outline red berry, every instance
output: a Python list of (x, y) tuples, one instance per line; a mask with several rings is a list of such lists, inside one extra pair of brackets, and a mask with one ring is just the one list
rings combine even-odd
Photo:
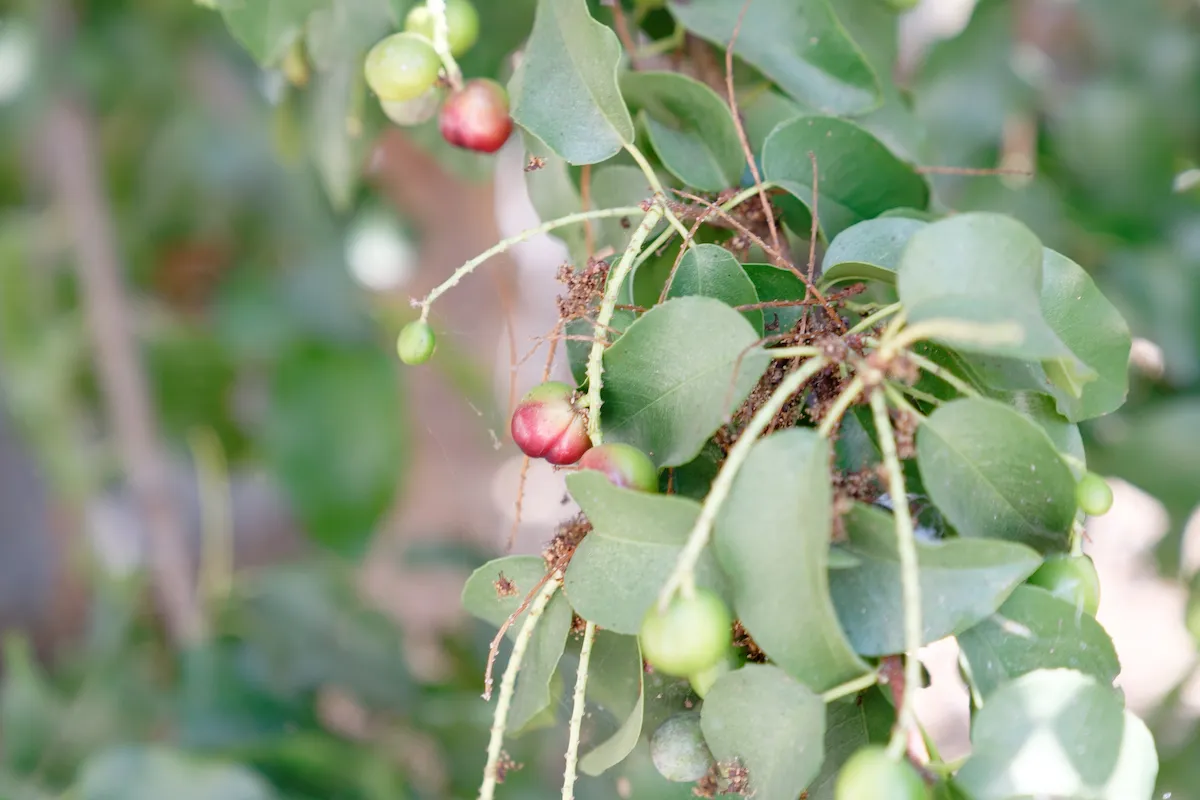
[(573, 388), (561, 382), (547, 382), (531, 390), (518, 405), (511, 420), (511, 433), (514, 441), (525, 454), (534, 458), (542, 458), (553, 465), (567, 465), (576, 463), (593, 445), (587, 433), (585, 419), (572, 404)]
[(601, 445), (593, 448), (583, 455), (578, 464), (580, 469), (596, 470), (602, 472), (614, 486), (646, 492), (658, 492), (658, 477), (656, 468), (648, 456), (638, 449), (628, 444), (615, 443)]
[(506, 91), (500, 84), (488, 79), (474, 79), (467, 82), (461, 90), (450, 95), (442, 105), (439, 122), (440, 131), (447, 142), (457, 147), (484, 153), (494, 153), (504, 145), (513, 129), (513, 123), (509, 113), (509, 104)]

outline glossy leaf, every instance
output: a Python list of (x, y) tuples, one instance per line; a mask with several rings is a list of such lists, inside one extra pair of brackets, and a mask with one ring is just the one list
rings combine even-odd
[[(565, 591), (576, 613), (603, 628), (619, 634), (638, 634), (645, 614), (673, 569), (701, 507), (697, 502), (674, 496), (651, 494), (614, 487), (604, 475), (584, 470), (567, 476), (567, 488), (594, 527), (577, 548), (566, 573)], [(725, 595), (724, 579), (711, 554), (706, 553), (701, 559), (697, 573), (697, 583)]]
[(592, 663), (602, 668), (590, 673), (587, 691), (589, 703), (597, 705), (618, 722), (618, 727), (609, 737), (581, 755), (578, 768), (587, 775), (598, 775), (625, 759), (636, 745), (641, 734), (645, 703), (643, 662), (639, 642), (636, 636), (623, 636), (602, 630), (597, 632), (592, 654)]
[(208, 800), (219, 797), (231, 800), (271, 800), (277, 796), (269, 784), (256, 772), (239, 764), (207, 761), (161, 745), (130, 745), (112, 746), (94, 754), (82, 765), (77, 782), (70, 793), (81, 800), (156, 800), (167, 796), (181, 800)]
[(284, 55), (287, 49), (302, 33), (309, 14), (318, 9), (328, 6), (331, 0), (218, 0), (218, 6), (231, 33), (261, 65), (276, 64)]
[(856, 656), (840, 626), (829, 593), (829, 533), (832, 524), (829, 444), (810, 429), (795, 428), (778, 432), (757, 442), (735, 479), (729, 496), (718, 514), (714, 531), (713, 547), (729, 580), (736, 616), (758, 644), (777, 666), (818, 693), (863, 674), (867, 666)]
[[(626, 164), (606, 164), (593, 170), (591, 181), (591, 201), (598, 207), (635, 206), (652, 196), (653, 192), (644, 173), (636, 167)], [(605, 219), (593, 221), (597, 249), (611, 246), (617, 255), (624, 251), (640, 219), (636, 218)], [(655, 231), (661, 230), (667, 223), (660, 223)], [(614, 264), (619, 255), (608, 260)], [(631, 289), (631, 284), (627, 284), (625, 289)]]
[(706, 742), (718, 762), (737, 760), (748, 770), (751, 794), (765, 798), (795, 798), (818, 773), (823, 757), (822, 746), (825, 729), (825, 707), (819, 696), (773, 665), (749, 664), (719, 678), (707, 694), (702, 709), (702, 726)]
[[(1037, 553), (1025, 546), (1009, 542), (981, 539), (950, 539), (935, 543), (918, 543), (919, 574), (922, 600), (923, 645), (966, 630), (992, 614), (1018, 585), (1042, 563)], [(844, 519), (849, 541), (841, 546), (860, 562), (856, 567), (830, 571), (830, 593), (845, 633), (857, 652), (870, 657), (904, 652), (900, 567), (892, 515), (880, 509), (858, 504)]]
[(846, 281), (873, 280), (894, 284), (896, 270), (904, 247), (913, 233), (926, 226), (924, 222), (902, 217), (886, 217), (863, 221), (844, 230), (830, 243), (822, 262), (821, 283), (826, 286)]
[(926, 491), (961, 536), (994, 538), (1023, 543), (1043, 553), (1066, 550), (1075, 513), (1074, 479), (1044, 431), (1021, 414), (999, 402), (981, 399), (962, 399), (943, 405), (917, 430), (917, 461)]
[[(518, 731), (525, 727), (551, 704), (551, 681), (555, 674), (565, 646), (572, 619), (571, 608), (560, 589), (551, 599), (537, 625), (521, 666), (508, 721), (509, 730)], [(516, 610), (545, 574), (547, 570), (544, 562), (539, 556), (510, 556), (494, 560), (476, 570), (468, 579), (462, 591), (462, 605), (469, 613), (498, 628)], [(516, 637), (528, 615), (527, 609), (513, 623), (506, 634), (510, 640)], [(513, 584), (514, 591), (502, 593), (495, 586), (501, 575)]]
[(972, 753), (955, 778), (974, 800), (1008, 800), (1015, 797), (1066, 797), (1093, 800), (1151, 800), (1159, 764), (1152, 739), (1143, 722), (1123, 708), (1118, 693), (1081, 672), (1049, 668), (1028, 673), (999, 689), (972, 721)]
[(277, 363), (271, 386), (271, 404), (263, 439), (266, 460), (281, 481), (308, 534), (325, 546), (349, 555), (361, 554), (393, 500), (406, 456), (407, 432), (402, 426), (402, 403), (392, 362), (381, 350), (315, 344), (294, 349)]
[(822, 234), (828, 241), (856, 223), (875, 218), (894, 207), (925, 207), (929, 197), (929, 187), (923, 178), (893, 154), (869, 132), (852, 122), (832, 117), (804, 116), (783, 123), (769, 136), (763, 147), (763, 166), (766, 179), (787, 190), (803, 208), (803, 214), (789, 216), (788, 223), (793, 230), (808, 233), (813, 175), (810, 151), (817, 159), (819, 179), (818, 215)]
[[(795, 99), (809, 106), (831, 113), (853, 113), (865, 111), (877, 105), (880, 99), (879, 82), (859, 50), (838, 22), (826, 0), (757, 0), (747, 8), (734, 50), (737, 56), (755, 67)], [(725, 48), (738, 21), (742, 5), (724, 0), (672, 0), (669, 4), (672, 15), (691, 33)]]
[(634, 140), (633, 124), (617, 83), (617, 69), (621, 54), (621, 46), (612, 30), (593, 19), (589, 14), (585, 0), (539, 0), (533, 27), (520, 64), (509, 84), (512, 119), (570, 163), (580, 165), (605, 161)]
[(621, 92), (633, 112), (642, 115), (651, 142), (663, 165), (679, 180), (704, 191), (719, 191), (737, 184), (745, 165), (745, 160), (728, 104), (708, 86), (682, 74), (674, 72), (637, 71), (625, 73), (620, 80)]
[[(699, 244), (684, 253), (667, 294), (668, 298), (688, 296), (703, 296), (720, 300), (731, 306), (754, 304), (759, 300), (753, 283), (735, 257), (726, 249), (714, 244)], [(763, 312), (759, 310), (741, 312), (761, 336), (763, 326)]]
[(895, 718), (895, 709), (877, 686), (866, 692), (837, 700), (827, 705), (823, 763), (819, 774), (808, 787), (806, 800), (835, 800), (835, 784), (838, 773), (842, 766), (856, 751), (869, 744), (884, 744), (888, 741)]
[(1086, 464), (1087, 458), (1079, 426), (1066, 420), (1056, 409), (1052, 399), (1044, 395), (1032, 393), (1015, 393), (1009, 397), (1008, 401), (1014, 409), (1035, 423), (1045, 431), (1055, 448), (1061, 453)]
[[(791, 270), (768, 264), (744, 264), (743, 269), (750, 279), (760, 302), (779, 301), (801, 301), (805, 296), (805, 286), (798, 276)], [(790, 331), (804, 314), (804, 307), (800, 305), (763, 309), (764, 325), (770, 328), (773, 332), (780, 333)]]
[(991, 695), (1009, 681), (1034, 670), (1059, 668), (1075, 670), (1086, 674), (1106, 685), (1111, 685), (1121, 670), (1111, 638), (1095, 618), (1046, 590), (1035, 586), (1019, 586), (994, 615), (957, 637), (961, 652), (969, 668), (970, 682), (975, 693), (985, 704)]
[(742, 402), (765, 370), (770, 357), (755, 343), (759, 338), (753, 327), (737, 312), (718, 300), (700, 297), (674, 298), (640, 316), (605, 353), (602, 419), (606, 440), (624, 442), (641, 448), (659, 466), (679, 466), (694, 458), (728, 413)]
[(982, 324), (1007, 324), (1019, 326), (1022, 335), (1018, 341), (983, 343), (971, 338), (942, 337), (937, 340), (965, 351), (1036, 360), (1071, 357), (1071, 353), (1042, 317), (1040, 301), (1043, 277), (1043, 247), (1035, 235), (1021, 223), (1007, 216), (986, 212), (963, 213), (928, 225), (912, 234), (898, 267), (898, 291), (912, 323), (935, 319), (950, 319)]

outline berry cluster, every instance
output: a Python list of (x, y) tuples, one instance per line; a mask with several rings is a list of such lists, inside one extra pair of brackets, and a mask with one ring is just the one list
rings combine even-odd
[[(508, 140), (513, 128), (506, 91), (500, 84), (488, 79), (473, 79), (460, 86), (452, 79), (448, 96), (443, 96), (448, 82), (440, 76), (444, 65), (434, 46), (434, 18), (428, 7), (423, 4), (414, 7), (406, 17), (404, 31), (393, 34), (377, 43), (368, 53), (364, 66), (365, 78), (389, 118), (400, 125), (416, 125), (429, 120), (440, 108), (439, 127), (444, 139), (453, 146), (482, 153), (494, 153)], [(457, 57), (469, 51), (479, 37), (479, 15), (469, 0), (446, 0), (447, 39), (450, 55)]]

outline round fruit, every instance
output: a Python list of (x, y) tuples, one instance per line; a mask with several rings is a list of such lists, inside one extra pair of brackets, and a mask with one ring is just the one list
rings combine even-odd
[(689, 676), (689, 682), (696, 695), (703, 699), (711, 688), (720, 677), (734, 668), (732, 658), (722, 658), (706, 669)]
[(1086, 514), (1090, 516), (1099, 516), (1105, 514), (1111, 508), (1113, 501), (1113, 494), (1111, 488), (1101, 476), (1091, 472), (1086, 472), (1076, 485), (1076, 497), (1079, 508)]
[[(456, 57), (464, 55), (477, 41), (480, 28), (479, 16), (474, 6), (467, 0), (446, 0), (446, 11), (448, 43), (452, 54)], [(412, 8), (405, 19), (405, 31), (420, 35), (432, 42), (434, 38), (434, 21), (433, 16), (427, 5), (422, 4)]]
[(907, 761), (900, 761), (890, 758), (883, 747), (869, 746), (856, 751), (841, 768), (835, 787), (835, 800), (864, 800), (868, 798), (875, 800), (929, 800), (929, 791), (921, 777)]
[(411, 365), (425, 364), (431, 357), (436, 347), (436, 337), (429, 323), (422, 320), (417, 320), (407, 324), (402, 329), (397, 340), (397, 350), (399, 357), (403, 363)]
[(611, 483), (617, 487), (653, 493), (658, 491), (658, 473), (652, 461), (639, 449), (630, 445), (621, 443), (599, 445), (587, 451), (580, 460), (578, 465), (580, 469), (595, 470), (604, 473)]
[(378, 97), (385, 101), (398, 102), (416, 99), (430, 89), (436, 82), (442, 62), (428, 40), (415, 34), (403, 32), (394, 34), (378, 42), (369, 52), (365, 60), (364, 73), (368, 84)]
[(732, 619), (723, 601), (711, 591), (697, 588), (694, 597), (675, 596), (665, 613), (660, 614), (656, 602), (646, 613), (640, 630), (640, 639), (645, 660), (657, 671), (675, 677), (685, 677), (702, 672), (712, 667), (727, 654), (732, 638)]
[(583, 417), (574, 406), (572, 400), (574, 390), (566, 384), (559, 382), (547, 382), (533, 389), (524, 396), (514, 412), (511, 422), (511, 434), (514, 441), (525, 454), (534, 458), (543, 458), (553, 465), (567, 465), (576, 463), (592, 446)]
[(381, 107), (387, 117), (398, 125), (407, 127), (421, 124), (435, 116), (440, 105), (443, 93), (439, 87), (435, 85), (418, 97), (410, 100), (400, 101), (380, 100)]
[(1092, 560), (1087, 556), (1050, 555), (1044, 562), (1027, 580), (1029, 584), (1047, 589), (1053, 594), (1092, 615), (1097, 613), (1100, 595), (1100, 586), (1098, 576)]
[(677, 714), (669, 718), (655, 731), (650, 741), (650, 750), (652, 761), (657, 771), (667, 780), (675, 782), (690, 782), (698, 780), (706, 774), (714, 760), (705, 742), (701, 726), (701, 715), (697, 710)]
[(509, 104), (506, 91), (500, 84), (488, 79), (474, 79), (467, 82), (461, 90), (450, 95), (442, 106), (439, 121), (439, 127), (444, 139), (453, 146), (484, 153), (494, 153), (504, 145), (513, 129), (513, 123), (509, 113)]

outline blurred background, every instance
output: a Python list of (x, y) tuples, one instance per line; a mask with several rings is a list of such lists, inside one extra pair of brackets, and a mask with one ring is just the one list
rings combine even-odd
[[(484, 248), (539, 221), (524, 187), (524, 151), (517, 136), (494, 158), (450, 150), (430, 124), (402, 130), (389, 125), (357, 82), (363, 49), (392, 30), (403, 0), (357, 0), (310, 27), (306, 53), (291, 49), (266, 71), (246, 51), (287, 40), (269, 27), (277, 0), (256, 0), (272, 39), (235, 41), (220, 13), (187, 0), (12, 0), (0, 3), (0, 758), (0, 799), (381, 800), (475, 796), (492, 708), (479, 698), (491, 629), (459, 612), (461, 582), (515, 533), (518, 552), (537, 552), (568, 509), (560, 476), (545, 466), (529, 470), (519, 524), (514, 525), (521, 459), (506, 434), (511, 401), (542, 376), (545, 353), (527, 354), (556, 321), (554, 273), (568, 251), (557, 238), (532, 239), (475, 274), (435, 307), (438, 357), (420, 369), (401, 369), (392, 349), (397, 330), (415, 315), (410, 303)], [(928, 0), (901, 19), (896, 73), (909, 91), (917, 151), (926, 165), (1033, 169), (1033, 177), (932, 177), (948, 207), (1011, 212), (1090, 271), (1134, 328), (1133, 386), (1127, 407), (1084, 428), (1090, 464), (1115, 484), (1117, 505), (1088, 529), (1104, 590), (1099, 615), (1122, 656), (1121, 687), (1159, 739), (1162, 797), (1200, 798), (1200, 681), (1195, 680), (1200, 532), (1187, 527), (1200, 495), (1200, 5), (1191, 0)], [(514, 762), (506, 797), (557, 798), (568, 698), (540, 730), (505, 743)], [(933, 685), (921, 694), (921, 713), (950, 758), (964, 746), (966, 704), (951, 640), (927, 650)], [(504, 80), (532, 15), (533, 0), (478, 0), (485, 33), (463, 68)], [(581, 781), (580, 798), (689, 796), (689, 788), (659, 782), (641, 749), (611, 775)]]

